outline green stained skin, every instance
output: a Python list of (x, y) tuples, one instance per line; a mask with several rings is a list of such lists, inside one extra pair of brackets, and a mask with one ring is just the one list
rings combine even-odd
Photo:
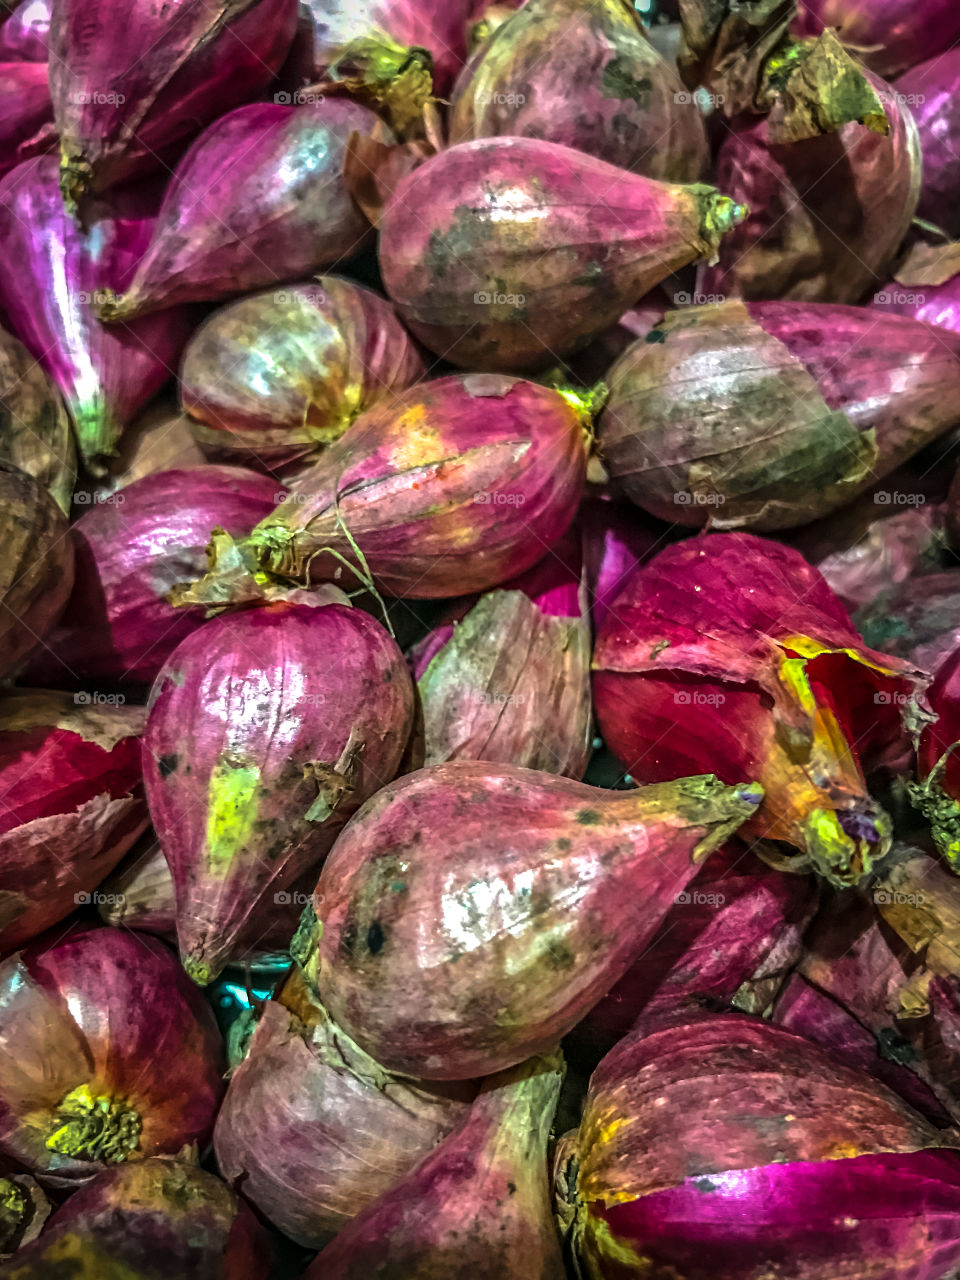
[(0, 1249), (7, 1251), (18, 1240), (28, 1207), (28, 1199), (23, 1189), (10, 1179), (0, 1177)]
[(208, 810), (206, 840), (208, 866), (215, 875), (226, 875), (235, 858), (251, 838), (258, 813), (261, 774), (258, 766), (235, 763), (228, 759), (221, 758), (211, 775), (208, 791)]
[(649, 96), (653, 86), (648, 78), (637, 78), (631, 71), (629, 58), (614, 58), (605, 66), (601, 84), (602, 93), (605, 97), (623, 100), (633, 100), (639, 107), (646, 107), (649, 103)]
[(47, 1149), (63, 1156), (81, 1160), (92, 1160), (110, 1164), (122, 1163), (139, 1145), (142, 1123), (140, 1115), (123, 1100), (106, 1095), (94, 1095), (88, 1084), (83, 1084), (70, 1091), (63, 1099), (58, 1110), (55, 1129), (46, 1140)]
[(600, 813), (591, 809), (584, 809), (578, 811), (575, 815), (575, 821), (581, 825), (597, 825), (601, 823), (602, 817)]

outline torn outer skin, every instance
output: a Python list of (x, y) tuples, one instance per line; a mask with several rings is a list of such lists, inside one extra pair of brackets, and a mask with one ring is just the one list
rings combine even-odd
[(960, 650), (956, 650), (938, 670), (929, 694), (930, 706), (939, 719), (924, 729), (917, 751), (918, 781), (908, 787), (910, 798), (930, 823), (934, 841), (939, 852), (954, 871), (960, 874)]
[[(861, 762), (907, 734), (923, 713), (926, 678), (909, 664), (867, 649), (821, 576), (794, 551), (747, 534), (715, 534), (668, 549), (630, 579), (599, 634), (594, 659), (594, 694), (602, 735), (634, 778), (644, 783), (682, 775), (703, 767), (703, 759), (722, 760), (731, 777), (755, 776), (766, 791), (765, 803), (743, 829), (745, 838), (785, 842), (799, 852), (783, 864), (794, 870), (814, 869), (838, 887), (858, 882), (889, 849), (892, 833), (888, 817), (868, 794)], [(764, 848), (763, 855), (778, 865), (777, 853)]]

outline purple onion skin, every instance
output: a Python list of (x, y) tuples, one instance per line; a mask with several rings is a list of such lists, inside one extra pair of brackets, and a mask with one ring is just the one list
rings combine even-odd
[(592, 624), (596, 633), (605, 620), (630, 574), (664, 545), (663, 528), (634, 507), (600, 498), (588, 498), (581, 505), (578, 520), (582, 539), (583, 559), (590, 599)]
[[(52, 120), (52, 104), (50, 100), (46, 64), (33, 62), (6, 62), (0, 52), (0, 178), (20, 163), (27, 142), (46, 124)], [(0, 25), (0, 34), (5, 29)]]
[(409, 1280), (473, 1280), (482, 1275), (504, 1280), (564, 1280), (565, 1270), (549, 1198), (547, 1160), (549, 1136), (563, 1075), (557, 1060), (537, 1059), (487, 1080), (462, 1124), (414, 1169), (348, 1224), (305, 1273), (304, 1280), (366, 1280), (373, 1275)]
[(631, 10), (619, 0), (584, 5), (581, 0), (527, 0), (526, 4), (498, 28), (461, 73), (452, 96), (450, 142), (505, 135), (536, 138), (570, 147), (625, 169), (662, 181), (697, 182), (708, 165), (708, 146), (702, 113), (694, 97), (685, 91), (676, 69), (654, 49)]
[(108, 321), (123, 320), (178, 303), (216, 300), (305, 276), (352, 256), (367, 244), (371, 232), (367, 220), (353, 201), (341, 174), (350, 133), (370, 134), (378, 120), (372, 111), (345, 98), (327, 98), (314, 105), (296, 107), (264, 102), (242, 107), (216, 121), (195, 142), (175, 170), (158, 215), (153, 235), (132, 277), (99, 311)]
[(878, 596), (856, 614), (855, 623), (869, 643), (874, 643), (881, 651), (913, 661), (919, 667), (933, 674), (960, 648), (960, 570), (946, 570), (912, 577)]
[(893, 312), (960, 335), (960, 273), (940, 285), (903, 285), (894, 280), (890, 281), (870, 299), (869, 306), (872, 311)]
[[(956, 196), (960, 187), (960, 48), (953, 48), (914, 67), (896, 81), (894, 92), (905, 97), (918, 127), (923, 158), (923, 175), (918, 215), (942, 228), (953, 238), (960, 237), (960, 202)], [(956, 36), (960, 39), (960, 21)]]
[(90, 507), (71, 528), (77, 566), (74, 589), (61, 620), (30, 668), (30, 679), (37, 683), (63, 685), (85, 680), (109, 683), (150, 683), (178, 644), (205, 620), (203, 608), (175, 609), (165, 598), (174, 585), (190, 581), (205, 568), (205, 548), (212, 528), (218, 525), (239, 536), (275, 507), (282, 493), (276, 481), (241, 468), (207, 465), (151, 474)]
[(72, 1195), (52, 1216), (40, 1238), (16, 1253), (4, 1273), (6, 1280), (53, 1280), (54, 1276), (125, 1280), (264, 1280), (272, 1261), (268, 1238), (250, 1210), (215, 1176), (188, 1163), (157, 1157), (109, 1169)]
[(53, 0), (50, 48), (51, 87), (61, 145), (61, 181), (66, 199), (71, 203), (143, 171), (160, 167), (172, 144), (181, 143), (233, 107), (258, 97), (282, 64), (297, 28), (297, 0), (209, 0), (201, 5), (184, 0), (158, 5), (149, 0)]
[(362, 611), (337, 604), (315, 607), (280, 603), (216, 618), (184, 640), (167, 661), (154, 683), (144, 741), (144, 775), (152, 821), (174, 877), (180, 954), (191, 978), (205, 986), (221, 971), (242, 932), (292, 888), (301, 875), (317, 870), (349, 815), (397, 772), (413, 727), (414, 691), (400, 649), (376, 621)]
[(90, 469), (101, 468), (103, 456), (112, 454), (123, 428), (173, 374), (192, 325), (190, 313), (179, 307), (135, 323), (109, 330), (96, 319), (94, 307), (99, 289), (125, 287), (149, 240), (153, 221), (137, 193), (117, 197), (113, 214), (104, 206), (88, 211), (88, 232), (81, 229), (66, 213), (57, 182), (56, 157), (41, 157), (17, 166), (0, 181), (0, 253), (7, 264), (0, 280), (0, 302), (9, 315), (11, 327), (61, 390), (74, 425), (80, 451)]
[[(21, 1163), (47, 1185), (72, 1189), (113, 1163), (178, 1152), (187, 1144), (208, 1140), (222, 1095), (222, 1044), (211, 1009), (188, 980), (167, 947), (148, 935), (97, 926), (75, 928), (65, 935), (47, 935), (0, 964), (0, 1150)], [(95, 1098), (103, 1109), (102, 1127), (98, 1133), (82, 1117)]]
[(947, 53), (960, 37), (960, 12), (952, 0), (924, 0), (921, 6), (913, 0), (805, 0), (797, 6), (799, 29), (805, 34), (817, 35), (826, 27), (835, 27), (842, 41), (851, 46), (868, 66), (880, 75), (893, 76), (937, 55)]
[[(49, 37), (52, 0), (22, 0), (17, 8), (0, 26), (0, 62), (19, 61), (47, 63), (49, 55), (48, 41)], [(52, 121), (52, 102), (50, 117)]]

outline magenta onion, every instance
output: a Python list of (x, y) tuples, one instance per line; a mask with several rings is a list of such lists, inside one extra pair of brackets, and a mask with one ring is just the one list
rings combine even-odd
[(91, 894), (142, 832), (148, 821), (143, 795), (139, 737), (146, 717), (142, 710), (90, 692), (75, 695), (15, 690), (0, 701), (0, 951), (7, 954), (91, 899)]
[(110, 321), (125, 320), (181, 302), (216, 300), (300, 277), (349, 257), (362, 248), (371, 229), (349, 193), (342, 172), (350, 133), (369, 134), (378, 121), (372, 111), (347, 99), (327, 98), (314, 105), (294, 107), (271, 103), (251, 104), (220, 118), (199, 137), (177, 167), (161, 205), (151, 239), (130, 277), (99, 303), (98, 314)]
[(960, 38), (960, 14), (952, 0), (925, 0), (921, 7), (911, 0), (806, 0), (797, 6), (800, 29), (816, 35), (825, 27), (835, 28), (841, 40), (863, 58), (866, 64), (882, 75), (892, 76), (935, 56), (946, 54)]
[(71, 1188), (112, 1164), (180, 1150), (209, 1136), (222, 1092), (222, 1046), (211, 1011), (164, 945), (146, 935), (96, 926), (75, 928), (57, 940), (44, 939), (0, 964), (0, 1149), (52, 1186)]
[(203, 609), (176, 609), (166, 598), (173, 587), (201, 573), (205, 563), (204, 548), (212, 527), (219, 523), (238, 536), (274, 507), (283, 495), (276, 482), (241, 468), (207, 466), (154, 473), (91, 505), (71, 529), (77, 565), (75, 586), (61, 621), (30, 669), (31, 678), (47, 685), (89, 681), (149, 683), (178, 644), (205, 619)]
[(424, 364), (389, 304), (371, 290), (336, 276), (322, 276), (317, 280), (247, 297), (215, 312), (192, 338), (185, 351), (180, 382), (182, 405), (194, 421), (193, 432), (210, 457), (272, 468), (304, 458), (339, 437), (360, 413), (416, 382), (425, 372)]
[[(960, 87), (960, 48), (952, 48), (918, 65), (897, 80), (893, 93), (907, 103), (917, 123), (923, 159), (923, 173), (918, 215), (938, 225), (955, 237), (960, 236), (960, 212), (956, 193), (960, 185), (960, 107), (957, 100)], [(960, 39), (960, 22), (956, 38)]]
[(5, 1273), (9, 1280), (50, 1280), (56, 1274), (137, 1280), (263, 1280), (271, 1264), (271, 1251), (266, 1235), (250, 1210), (217, 1178), (189, 1163), (157, 1157), (106, 1170), (75, 1193), (54, 1213), (41, 1237), (15, 1255)]
[(436, 1086), (389, 1074), (353, 1042), (291, 976), (279, 1002), (266, 1002), (244, 1059), (233, 1074), (216, 1126), (214, 1139), (220, 1173), (284, 1233), (301, 1244), (316, 1248), (395, 1183), (456, 1126), (473, 1091), (469, 1086)]
[(486, 1080), (476, 1101), (457, 1129), (407, 1174), (343, 1228), (305, 1273), (304, 1280), (363, 1280), (379, 1271), (409, 1280), (457, 1279), (487, 1275), (502, 1280), (561, 1280), (566, 1275), (549, 1198), (547, 1159), (550, 1131), (562, 1080), (560, 1055), (550, 1059), (538, 1058)]
[(590, 601), (593, 629), (597, 631), (605, 620), (632, 571), (652, 556), (664, 543), (666, 536), (661, 527), (628, 504), (617, 503), (603, 498), (589, 498), (582, 503), (578, 517), (578, 525), (581, 532), (583, 561)]
[(387, 1068), (429, 1079), (468, 1079), (500, 1069), (557, 1043), (628, 968), (656, 932), (670, 904), (696, 874), (696, 859), (723, 841), (759, 803), (760, 791), (750, 786), (724, 787), (711, 775), (628, 792), (609, 792), (569, 779), (506, 765), (457, 761), (417, 771), (387, 786), (365, 806), (341, 835), (320, 876), (313, 913), (308, 909), (293, 951), (333, 1018)]
[(297, 20), (297, 0), (174, 0), (159, 6), (146, 0), (117, 4), (107, 0), (55, 0), (50, 43), (50, 82), (61, 145), (60, 184), (71, 212), (88, 191), (98, 191), (147, 168), (158, 168), (174, 143), (182, 143), (226, 110), (258, 96), (282, 64), (294, 36)]
[[(21, 0), (15, 11), (0, 24), (0, 62), (24, 61), (46, 63), (49, 56), (49, 41), (52, 0)], [(52, 103), (50, 117), (52, 121)]]
[[(0, 52), (0, 177), (14, 168), (31, 150), (28, 144), (43, 126), (52, 121), (53, 111), (47, 80), (47, 68), (45, 63), (33, 62), (8, 62)], [(0, 34), (6, 27), (0, 26)]]
[(144, 742), (144, 774), (152, 821), (174, 877), (180, 955), (190, 976), (203, 986), (217, 976), (243, 932), (271, 900), (287, 894), (301, 875), (317, 870), (348, 815), (397, 772), (412, 730), (414, 706), (412, 685), (397, 644), (367, 613), (338, 604), (310, 606), (283, 602), (215, 619), (185, 639), (171, 655), (154, 684)]
[(9, 314), (12, 328), (62, 391), (74, 425), (80, 451), (89, 468), (101, 467), (103, 456), (113, 453), (121, 430), (173, 373), (190, 328), (190, 314), (177, 308), (134, 324), (105, 329), (93, 313), (99, 290), (108, 286), (123, 289), (149, 240), (152, 221), (140, 197), (116, 198), (110, 211), (104, 205), (88, 212), (88, 231), (80, 230), (65, 212), (57, 183), (56, 159), (46, 156), (20, 165), (0, 181), (0, 247), (8, 267), (0, 279), (0, 301)]

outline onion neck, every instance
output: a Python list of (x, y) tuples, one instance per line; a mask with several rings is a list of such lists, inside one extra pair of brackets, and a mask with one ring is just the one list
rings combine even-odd
[(46, 1140), (46, 1149), (72, 1159), (98, 1161), (109, 1164), (121, 1163), (138, 1147), (142, 1128), (142, 1117), (125, 1100), (106, 1094), (95, 1094), (88, 1084), (83, 1084), (70, 1091), (63, 1099), (57, 1113), (54, 1130)]

